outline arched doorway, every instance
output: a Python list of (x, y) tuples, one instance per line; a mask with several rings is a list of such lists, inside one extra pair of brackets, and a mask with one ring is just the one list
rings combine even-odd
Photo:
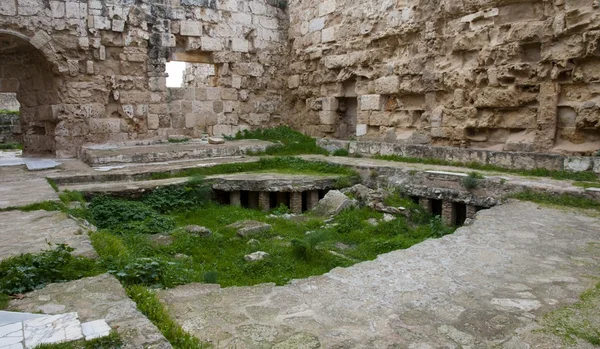
[(22, 140), (25, 154), (54, 156), (56, 148), (55, 139), (55, 133), (56, 121), (53, 116), (53, 106), (59, 104), (59, 97), (52, 65), (47, 60), (40, 52), (25, 39), (18, 36), (0, 32), (0, 93), (16, 93), (19, 106)]

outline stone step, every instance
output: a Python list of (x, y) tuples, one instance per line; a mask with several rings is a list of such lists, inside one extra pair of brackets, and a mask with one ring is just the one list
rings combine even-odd
[(83, 161), (92, 166), (112, 165), (134, 163), (150, 163), (189, 159), (217, 158), (243, 155), (249, 152), (256, 152), (263, 151), (273, 143), (256, 140), (250, 140), (228, 141), (223, 144), (210, 144), (197, 140), (184, 143), (165, 143), (134, 145), (97, 145), (87, 146), (82, 148), (82, 157)]
[(28, 349), (33, 348), (41, 344), (51, 344), (74, 341), (82, 339), (89, 340), (103, 337), (109, 335), (111, 329), (104, 319), (87, 322), (82, 324), (77, 313), (75, 312), (53, 315), (45, 315), (28, 313), (8, 312), (3, 312), (0, 312), (0, 349)]

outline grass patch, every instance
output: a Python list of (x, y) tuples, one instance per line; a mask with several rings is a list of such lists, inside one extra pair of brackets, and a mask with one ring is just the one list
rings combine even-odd
[(574, 304), (547, 314), (546, 314), (542, 320), (543, 327), (542, 331), (551, 333), (563, 339), (565, 345), (576, 345), (578, 340), (583, 340), (595, 346), (600, 346), (600, 316), (598, 310), (600, 307), (600, 282), (595, 287), (583, 293), (580, 297), (580, 301)]
[(78, 202), (82, 204), (85, 204), (85, 199), (83, 193), (77, 191), (73, 191), (65, 190), (64, 192), (60, 193), (59, 194), (59, 198), (63, 204), (68, 205), (74, 202)]
[(8, 306), (8, 304), (10, 299), (8, 295), (0, 293), (0, 310), (6, 309)]
[(284, 156), (306, 154), (316, 154), (329, 155), (328, 151), (318, 146), (315, 139), (306, 135), (287, 126), (280, 126), (275, 128), (265, 129), (260, 129), (252, 131), (246, 130), (237, 133), (234, 139), (255, 139), (279, 143), (269, 147), (264, 152), (249, 154), (250, 155), (277, 155)]
[(0, 262), (0, 294), (18, 294), (27, 292), (41, 288), (50, 283), (62, 282), (79, 279), (85, 277), (97, 275), (103, 271), (95, 260), (83, 257), (74, 256), (70, 253), (75, 249), (63, 244), (59, 244), (56, 248), (52, 249), (36, 254), (24, 254), (6, 259)]
[(203, 344), (196, 338), (185, 331), (171, 319), (167, 311), (153, 292), (142, 286), (129, 286), (126, 290), (130, 298), (137, 304), (137, 308), (158, 328), (174, 348), (188, 349), (197, 348), (207, 348), (208, 346)]
[(572, 183), (575, 187), (576, 186), (584, 188), (600, 188), (600, 182), (574, 182)]
[(59, 189), (58, 185), (55, 180), (51, 178), (47, 178), (47, 181), (48, 183), (52, 188), (55, 192), (59, 192)]
[(19, 115), (20, 113), (20, 111), (10, 110), (4, 109), (0, 109), (0, 114), (7, 115)]
[(333, 151), (331, 155), (336, 156), (346, 157), (350, 155), (349, 154), (348, 150), (344, 149), (335, 149), (337, 150)]
[(109, 335), (105, 337), (93, 339), (88, 341), (82, 340), (71, 342), (52, 344), (41, 344), (33, 348), (36, 349), (118, 349), (123, 347), (123, 343), (118, 333), (112, 331)]
[(66, 209), (61, 202), (53, 201), (44, 201), (40, 202), (31, 204), (23, 206), (13, 206), (2, 208), (0, 208), (0, 212), (11, 211), (19, 210), (25, 212), (29, 212), (38, 210), (53, 211), (65, 211)]
[(567, 194), (540, 193), (531, 191), (524, 191), (522, 192), (511, 195), (511, 197), (516, 199), (533, 202), (541, 204), (545, 204), (572, 207), (586, 209), (593, 209), (600, 210), (600, 202), (589, 198), (575, 196)]
[(189, 141), (191, 139), (187, 138), (169, 138), (168, 141), (170, 143), (185, 143)]
[(466, 163), (460, 162), (455, 162), (439, 159), (426, 158), (404, 157), (396, 155), (377, 155), (373, 157), (376, 159), (408, 163), (415, 163), (446, 166), (463, 167), (484, 171), (508, 173), (525, 176), (546, 177), (559, 180), (568, 180), (590, 182), (600, 182), (598, 175), (592, 172), (572, 172), (563, 170), (559, 171), (555, 170), (550, 170), (543, 168), (539, 168), (531, 170), (513, 169), (509, 169), (494, 165), (484, 164), (473, 162)]
[(0, 150), (21, 150), (24, 148), (22, 144), (16, 143), (0, 143)]
[(261, 158), (258, 162), (223, 164), (210, 167), (188, 169), (174, 173), (153, 173), (151, 179), (160, 179), (184, 177), (202, 177), (214, 175), (248, 172), (275, 172), (296, 174), (337, 175), (349, 176), (358, 178), (357, 172), (343, 166), (320, 161), (308, 161), (293, 157), (275, 157), (271, 158)]

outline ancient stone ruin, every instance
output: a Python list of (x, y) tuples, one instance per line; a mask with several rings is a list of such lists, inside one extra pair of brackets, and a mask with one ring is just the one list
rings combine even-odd
[[(598, 2), (594, 0), (564, 1), (367, 0), (286, 1), (182, 0), (164, 2), (120, 0), (69, 1), (5, 0), (0, 5), (0, 93), (17, 93), (21, 114), (21, 130), (26, 151), (66, 157), (78, 157), (82, 145), (182, 135), (233, 135), (239, 130), (283, 124), (291, 125), (313, 136), (346, 139), (370, 139), (398, 143), (514, 151), (591, 155), (600, 148), (600, 104), (598, 104)], [(185, 61), (185, 75), (180, 87), (166, 87), (166, 64)]]

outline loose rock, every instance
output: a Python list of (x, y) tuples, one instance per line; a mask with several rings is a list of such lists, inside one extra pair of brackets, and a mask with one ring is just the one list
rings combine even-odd
[(224, 144), (225, 142), (226, 141), (222, 138), (216, 137), (209, 137), (208, 139), (208, 143), (211, 144)]
[(321, 199), (313, 211), (317, 216), (334, 216), (338, 214), (345, 209), (356, 206), (356, 201), (352, 200), (340, 191), (336, 190), (331, 190), (333, 191), (328, 192), (323, 199)]
[(205, 227), (196, 225), (188, 225), (183, 229), (187, 232), (193, 235), (194, 235), (202, 237), (210, 237), (212, 234), (211, 230)]
[(254, 262), (262, 260), (268, 257), (269, 255), (268, 253), (261, 251), (257, 251), (245, 256), (244, 255), (244, 260), (248, 262)]
[(264, 232), (271, 230), (272, 226), (269, 224), (262, 222), (250, 220), (243, 221), (237, 222), (227, 226), (229, 228), (237, 230), (237, 235), (241, 237), (246, 237)]

